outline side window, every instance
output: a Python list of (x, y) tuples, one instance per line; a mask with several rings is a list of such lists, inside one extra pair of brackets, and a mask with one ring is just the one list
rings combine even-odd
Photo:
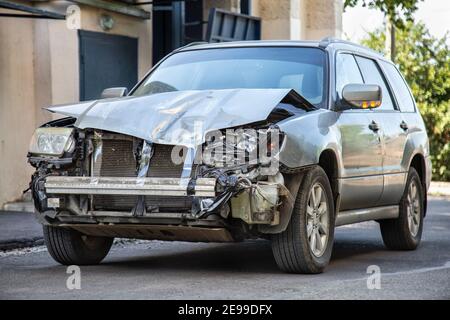
[(404, 112), (415, 112), (414, 105), (414, 101), (406, 83), (402, 76), (395, 66), (389, 63), (383, 61), (382, 64), (386, 72), (387, 77), (392, 87), (401, 111)]
[(394, 110), (394, 107), (391, 95), (387, 87), (384, 79), (380, 72), (379, 68), (374, 60), (357, 56), (355, 57), (363, 75), (364, 81), (367, 84), (375, 84), (380, 86), (382, 91), (382, 103), (379, 109), (384, 110)]
[(363, 79), (360, 72), (357, 64), (353, 55), (349, 54), (338, 54), (336, 58), (336, 90), (338, 94), (338, 97), (342, 98), (341, 97), (344, 86), (351, 83), (358, 83), (363, 84)]

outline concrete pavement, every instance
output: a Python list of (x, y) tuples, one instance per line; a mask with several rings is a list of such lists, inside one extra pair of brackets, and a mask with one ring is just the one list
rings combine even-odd
[[(324, 275), (294, 275), (281, 273), (275, 265), (268, 241), (252, 241), (234, 244), (205, 244), (155, 241), (117, 242), (102, 265), (81, 267), (81, 289), (69, 290), (66, 286), (68, 276), (66, 267), (59, 265), (51, 259), (43, 246), (25, 250), (15, 250), (0, 254), (0, 299), (27, 299), (31, 298), (48, 299), (450, 299), (450, 199), (431, 198), (429, 204), (429, 212), (425, 222), (422, 245), (415, 251), (389, 251), (384, 248), (377, 222), (370, 222), (337, 228), (333, 257)], [(368, 289), (367, 282), (369, 275), (367, 271), (369, 266), (377, 266), (381, 272), (380, 289)]]
[(0, 211), (0, 250), (6, 250), (24, 247), (34, 246), (43, 244), (42, 226), (36, 220), (33, 213), (26, 212), (6, 211)]
[(437, 196), (441, 196), (450, 197), (450, 182), (436, 182), (432, 181), (430, 187), (428, 191), (428, 195)]
[[(0, 250), (8, 250), (16, 248), (39, 245), (43, 243), (42, 236), (42, 232), (41, 228), (34, 218), (34, 207), (31, 201), (31, 197), (29, 193), (26, 193), (23, 201), (9, 203), (4, 206), (4, 210), (0, 210)], [(429, 197), (437, 196), (446, 199), (450, 199), (450, 182), (432, 182), (428, 194)]]

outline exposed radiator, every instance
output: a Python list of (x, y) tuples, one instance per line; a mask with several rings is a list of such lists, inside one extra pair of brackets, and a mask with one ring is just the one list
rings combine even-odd
[[(133, 140), (127, 137), (122, 140), (116, 136), (114, 139), (102, 139), (102, 153), (99, 160), (93, 164), (93, 176), (116, 177), (136, 177), (136, 170), (137, 166), (133, 148)], [(183, 163), (176, 165), (171, 160), (172, 145), (153, 144), (154, 152), (150, 162), (148, 177), (167, 177), (180, 178), (183, 167)], [(148, 212), (157, 208), (161, 212), (165, 212), (187, 210), (191, 208), (191, 199), (187, 197), (146, 196), (145, 201)], [(131, 210), (135, 205), (137, 200), (137, 196), (125, 196), (95, 195), (93, 203), (96, 210), (104, 210), (127, 211)]]

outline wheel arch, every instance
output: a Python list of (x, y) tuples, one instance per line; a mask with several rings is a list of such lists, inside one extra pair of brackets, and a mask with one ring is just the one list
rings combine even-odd
[(412, 157), (408, 168), (414, 168), (418, 174), (421, 181), (422, 187), (424, 191), (424, 216), (426, 215), (427, 209), (427, 178), (426, 174), (427, 174), (425, 158), (423, 154), (418, 152)]
[[(325, 172), (329, 180), (333, 194), (333, 200), (335, 208), (335, 212), (337, 212), (337, 205), (339, 202), (339, 185), (338, 181), (339, 173), (339, 165), (337, 152), (332, 148), (325, 148), (318, 155), (316, 163), (311, 165), (308, 165), (288, 173), (287, 172), (283, 173), (285, 181), (285, 185), (292, 195), (296, 195), (297, 194), (303, 179), (305, 172), (316, 165), (320, 166)], [(260, 225), (258, 228), (260, 232), (267, 234), (273, 234), (280, 233), (286, 230), (288, 224), (291, 218), (293, 208), (283, 203), (280, 209), (280, 224), (276, 226), (272, 226)]]
[(336, 210), (337, 208), (338, 201), (339, 195), (339, 182), (338, 184), (339, 170), (338, 157), (336, 152), (332, 148), (327, 148), (322, 151), (319, 156), (318, 161), (318, 165), (322, 167), (326, 174), (329, 180), (333, 194), (333, 198)]

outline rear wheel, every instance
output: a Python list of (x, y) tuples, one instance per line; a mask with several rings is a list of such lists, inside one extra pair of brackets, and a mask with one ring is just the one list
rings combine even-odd
[(424, 191), (419, 176), (414, 168), (410, 168), (408, 175), (404, 193), (400, 202), (399, 209), (399, 217), (396, 219), (389, 219), (380, 221), (380, 228), (384, 244), (390, 249), (397, 250), (414, 250), (420, 244), (423, 226), (424, 206)]
[(331, 255), (334, 237), (334, 209), (332, 192), (327, 175), (321, 167), (317, 166), (306, 173), (304, 177), (297, 196), (290, 221), (286, 230), (279, 234), (273, 235), (272, 240), (272, 248), (275, 259), (278, 266), (282, 271), (293, 273), (321, 273), (329, 262)]
[(90, 265), (100, 263), (108, 253), (113, 242), (113, 238), (103, 237), (88, 236), (69, 228), (64, 228), (52, 226), (43, 226), (44, 236), (44, 240), (48, 250), (53, 259), (63, 265)]

